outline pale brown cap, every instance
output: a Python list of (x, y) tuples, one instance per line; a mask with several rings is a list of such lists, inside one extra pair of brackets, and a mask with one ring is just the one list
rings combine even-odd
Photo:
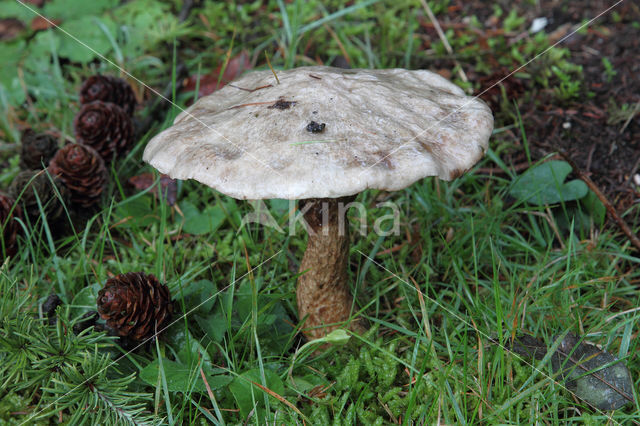
[(175, 119), (174, 125), (153, 138), (146, 147), (142, 158), (161, 172), (179, 179), (194, 179), (237, 199), (261, 199), (274, 198), (297, 199), (347, 196), (372, 188), (392, 191), (402, 189), (429, 175), (449, 180), (463, 174), (485, 154), (493, 126), (492, 112), (482, 101), (465, 95), (461, 89), (437, 74), (422, 70), (413, 71), (402, 69), (363, 70), (314, 66), (277, 72), (279, 84), (270, 70), (251, 72), (209, 96), (202, 98)]

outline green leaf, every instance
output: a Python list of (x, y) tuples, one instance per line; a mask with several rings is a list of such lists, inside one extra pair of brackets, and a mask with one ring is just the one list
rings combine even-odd
[(200, 344), (199, 340), (194, 337), (190, 331), (183, 326), (176, 325), (168, 329), (167, 339), (170, 343), (178, 352), (178, 357), (184, 364), (189, 364), (202, 358), (204, 361), (205, 372), (211, 366), (211, 360), (209, 355), (205, 348)]
[(563, 183), (565, 179), (572, 169), (568, 163), (563, 161), (549, 161), (530, 168), (513, 182), (509, 191), (510, 195), (519, 200), (538, 205), (544, 205), (581, 199), (586, 196), (588, 192), (588, 188), (585, 183), (580, 180), (573, 180), (567, 183)]
[(184, 232), (196, 235), (199, 235), (213, 232), (221, 226), (225, 220), (225, 215), (223, 209), (217, 205), (206, 207), (201, 213), (193, 204), (186, 200), (179, 203), (180, 208), (184, 215), (184, 224), (183, 228)]
[(74, 297), (71, 304), (71, 318), (79, 317), (87, 312), (96, 310), (97, 306), (97, 298), (99, 290), (103, 287), (98, 282), (81, 289)]
[[(106, 17), (99, 19), (96, 17), (86, 16), (80, 18), (64, 22), (60, 27), (63, 31), (60, 35), (61, 40), (60, 47), (58, 52), (59, 56), (67, 58), (73, 62), (86, 63), (91, 61), (101, 55), (106, 55), (112, 50), (113, 46), (111, 40), (115, 39), (116, 27), (115, 23), (110, 19)], [(108, 30), (109, 34), (105, 33), (104, 28)]]
[[(241, 417), (246, 418), (255, 405), (264, 409), (264, 399), (263, 394), (266, 392), (254, 385), (252, 382), (265, 386), (265, 383), (263, 383), (261, 373), (259, 369), (254, 369), (245, 372), (235, 378), (229, 387), (236, 401), (241, 413)], [(264, 369), (266, 388), (280, 395), (284, 395), (284, 384), (278, 375), (274, 372), (270, 370)], [(261, 418), (260, 416), (255, 418)]]
[(606, 215), (606, 208), (595, 194), (593, 191), (589, 191), (586, 197), (580, 200), (580, 203), (582, 203), (593, 219), (595, 224), (600, 227), (603, 226)]
[[(191, 390), (202, 393), (208, 392), (199, 370), (192, 369), (185, 365), (163, 358), (162, 362), (167, 382), (167, 387), (170, 392), (176, 392), (187, 393)], [(160, 371), (158, 360), (154, 360), (139, 372), (140, 378), (148, 384), (155, 387), (158, 382), (158, 378)], [(231, 383), (232, 378), (226, 375), (212, 375), (204, 373), (210, 388), (214, 390), (221, 388)]]
[(40, 74), (52, 68), (52, 64), (51, 57), (52, 53), (57, 52), (61, 43), (60, 39), (61, 33), (51, 30), (46, 31), (41, 31), (35, 34), (28, 47), (28, 55), (25, 59), (24, 66), (36, 74)]
[(127, 2), (113, 11), (113, 15), (119, 24), (124, 36), (124, 43), (121, 47), (125, 56), (135, 57), (144, 54), (145, 51), (152, 50), (155, 45), (162, 41), (169, 41), (179, 37), (187, 31), (187, 27), (179, 22), (176, 15), (171, 10), (171, 5), (166, 2), (161, 2), (154, 0), (137, 0)]
[[(171, 289), (172, 293), (176, 293), (177, 297), (184, 297), (185, 299), (193, 295), (198, 295), (204, 293), (209, 293), (210, 297), (215, 291), (215, 287), (212, 281), (205, 279), (194, 281), (180, 287), (176, 286), (177, 287)], [(215, 300), (214, 296), (211, 300)]]
[(0, 56), (3, 62), (0, 68), (0, 91), (4, 92), (9, 102), (13, 105), (20, 105), (26, 99), (24, 90), (21, 84), (18, 74), (18, 61), (20, 60), (25, 48), (25, 42), (21, 40), (14, 43), (8, 43), (0, 44)]
[(146, 195), (136, 198), (129, 199), (125, 202), (118, 205), (115, 210), (115, 218), (114, 222), (118, 223), (118, 226), (129, 227), (134, 226), (141, 227), (145, 227), (157, 222), (159, 220), (156, 213), (152, 208), (152, 200), (151, 196)]
[(12, 17), (18, 19), (23, 22), (28, 24), (32, 19), (36, 17), (36, 14), (29, 9), (32, 9), (39, 12), (38, 8), (31, 4), (26, 4), (24, 5), (14, 0), (4, 0), (0, 2), (0, 9), (2, 12), (1, 18), (7, 18)]
[(193, 317), (201, 328), (207, 335), (210, 338), (215, 342), (221, 342), (227, 330), (227, 321), (225, 316), (220, 312), (219, 312), (203, 317), (196, 315)]
[(93, 15), (99, 15), (104, 11), (116, 7), (120, 1), (117, 0), (53, 0), (46, 3), (43, 8), (44, 12), (43, 14), (49, 18), (65, 20)]

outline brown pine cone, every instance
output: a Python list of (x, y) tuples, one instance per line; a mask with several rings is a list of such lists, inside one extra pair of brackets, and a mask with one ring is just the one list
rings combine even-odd
[(86, 104), (98, 100), (105, 102), (111, 102), (123, 108), (128, 115), (132, 116), (134, 112), (137, 103), (134, 92), (128, 82), (120, 78), (103, 75), (94, 75), (85, 80), (80, 90), (80, 100), (81, 104)]
[(30, 170), (26, 170), (19, 173), (13, 180), (9, 188), (9, 195), (18, 201), (23, 211), (24, 215), (28, 217), (32, 224), (36, 223), (41, 215), (40, 207), (38, 203), (38, 199), (42, 206), (47, 219), (50, 224), (62, 218), (64, 211), (64, 204), (69, 200), (69, 192), (61, 183), (57, 177), (47, 175), (44, 171)]
[(99, 101), (95, 101), (90, 103), (84, 104), (74, 119), (74, 131), (77, 142), (90, 146), (100, 154), (106, 163), (110, 163), (115, 157), (122, 156), (131, 149), (134, 139), (134, 129), (131, 117), (120, 107), (115, 104)]
[(39, 134), (31, 129), (27, 129), (22, 133), (21, 140), (20, 168), (26, 170), (40, 169), (47, 166), (50, 160), (58, 149), (58, 142), (53, 136), (46, 134)]
[(138, 272), (119, 274), (105, 283), (105, 287), (99, 291), (97, 304), (99, 313), (102, 319), (106, 320), (107, 326), (116, 331), (119, 336), (126, 337), (136, 341), (141, 341), (153, 336), (156, 331), (160, 332), (169, 322), (173, 309), (173, 304), (170, 298), (170, 294), (167, 286), (160, 283), (154, 275)]
[(96, 205), (99, 201), (107, 185), (108, 179), (108, 173), (103, 160), (96, 150), (87, 145), (75, 144), (69, 144), (59, 150), (51, 161), (48, 169), (51, 175), (58, 177), (62, 183), (70, 191), (70, 201), (75, 205), (80, 207), (87, 208)]
[(19, 205), (14, 206), (15, 202), (13, 198), (0, 192), (0, 229), (2, 229), (2, 241), (0, 241), (0, 263), (5, 261), (6, 257), (15, 255), (17, 251), (17, 236), (21, 228), (19, 224), (15, 219), (21, 217), (22, 211)]

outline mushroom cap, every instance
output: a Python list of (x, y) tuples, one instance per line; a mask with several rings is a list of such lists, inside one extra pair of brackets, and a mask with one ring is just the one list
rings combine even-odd
[(234, 198), (243, 199), (282, 198), (286, 199), (333, 198), (356, 194), (368, 188), (392, 191), (402, 189), (427, 176), (437, 176), (445, 180), (456, 178), (470, 168), (484, 155), (493, 126), (493, 117), (489, 108), (479, 99), (467, 96), (460, 88), (437, 74), (425, 70), (385, 69), (348, 69), (314, 66), (276, 72), (279, 84), (270, 70), (251, 72), (212, 94), (202, 98), (176, 118), (173, 125), (153, 138), (144, 151), (143, 159), (163, 173), (179, 179), (194, 179)]

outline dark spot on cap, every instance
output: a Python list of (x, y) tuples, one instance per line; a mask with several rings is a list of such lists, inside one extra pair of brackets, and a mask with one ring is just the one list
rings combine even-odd
[(277, 100), (274, 104), (266, 108), (271, 109), (277, 109), (282, 110), (289, 109), (290, 107), (295, 105), (297, 103), (294, 101), (287, 101), (283, 98), (281, 96), (281, 98)]
[(306, 127), (306, 131), (313, 133), (319, 133), (323, 132), (327, 124), (323, 123), (318, 123), (314, 121), (311, 121)]

